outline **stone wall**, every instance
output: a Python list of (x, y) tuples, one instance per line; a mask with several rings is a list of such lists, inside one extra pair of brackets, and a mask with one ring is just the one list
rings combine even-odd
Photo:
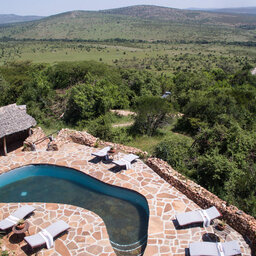
[[(142, 158), (147, 157), (148, 153), (136, 148), (110, 142), (101, 141), (101, 140), (88, 133), (84, 131), (83, 132), (69, 129), (63, 129), (58, 132), (56, 137), (51, 142), (46, 136), (45, 140), (39, 141), (39, 143), (36, 143), (36, 149), (40, 148), (45, 150), (54, 151), (59, 149), (65, 144), (71, 142), (92, 147), (102, 147), (109, 146), (114, 147), (117, 151), (121, 151), (138, 155)], [(43, 130), (39, 127), (32, 130), (32, 136), (28, 137), (24, 144), (25, 145), (24, 150), (30, 151), (32, 143), (40, 139), (41, 138), (45, 137)]]
[(66, 129), (62, 129), (58, 134), (58, 135), (54, 141), (54, 143), (56, 143), (59, 149), (63, 144), (64, 144), (71, 141), (75, 143), (92, 147), (101, 147), (110, 146), (115, 148), (116, 150), (134, 154), (138, 155), (143, 158), (143, 157), (147, 157), (148, 153), (136, 148), (131, 147), (120, 144), (116, 144), (116, 143), (102, 141), (99, 139), (84, 131), (83, 132), (74, 130)]
[(252, 245), (252, 248), (255, 252), (256, 248), (256, 220), (251, 216), (243, 212), (233, 205), (229, 205), (224, 201), (219, 198), (204, 188), (192, 181), (188, 179), (176, 171), (169, 165), (164, 161), (160, 159), (154, 158), (149, 158), (145, 163), (169, 183), (180, 191), (196, 203), (202, 208), (204, 209), (214, 205), (221, 213), (228, 224), (236, 230), (245, 237), (249, 239)]
[(46, 149), (47, 145), (49, 142), (50, 141), (46, 136), (44, 132), (41, 127), (39, 127), (31, 129), (31, 133), (32, 133), (24, 142), (23, 152), (24, 151), (33, 151), (33, 143), (34, 145), (36, 150), (41, 149)]
[(62, 147), (65, 144), (71, 142), (92, 147), (94, 146), (97, 140), (98, 139), (86, 132), (84, 132), (68, 129), (63, 129), (59, 131), (56, 137), (51, 143), (57, 145), (58, 148)]

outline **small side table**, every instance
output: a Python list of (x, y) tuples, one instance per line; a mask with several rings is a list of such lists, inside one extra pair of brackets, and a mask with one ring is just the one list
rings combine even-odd
[(116, 152), (108, 152), (108, 156), (110, 160), (114, 160), (114, 157), (119, 153), (115, 151)]
[(29, 223), (25, 221), (24, 223), (25, 225), (23, 229), (19, 229), (18, 230), (17, 225), (14, 225), (12, 228), (13, 233), (18, 237), (22, 236), (20, 235), (24, 236), (23, 235), (25, 236), (25, 232), (28, 232), (29, 235)]

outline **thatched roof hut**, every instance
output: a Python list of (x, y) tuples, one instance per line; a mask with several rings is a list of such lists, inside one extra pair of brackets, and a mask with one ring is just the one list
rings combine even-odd
[(4, 153), (7, 154), (6, 145), (6, 137), (15, 134), (26, 131), (31, 127), (36, 125), (36, 120), (32, 117), (26, 113), (26, 107), (25, 105), (21, 105), (19, 106), (15, 104), (11, 104), (11, 105), (0, 107), (0, 139), (4, 138), (3, 139), (4, 149)]

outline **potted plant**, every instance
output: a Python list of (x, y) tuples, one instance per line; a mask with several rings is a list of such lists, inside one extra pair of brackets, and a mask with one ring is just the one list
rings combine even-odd
[(16, 225), (18, 229), (23, 229), (25, 226), (25, 221), (26, 220), (22, 219), (18, 221), (17, 225)]
[(109, 151), (109, 153), (115, 153), (116, 151), (117, 150), (113, 147), (115, 146), (112, 146)]
[(99, 139), (97, 139), (94, 145), (95, 148), (98, 148), (100, 143), (98, 142), (100, 142)]
[(218, 230), (222, 231), (226, 228), (226, 224), (227, 225), (225, 220), (220, 220), (222, 221), (218, 222), (217, 227)]

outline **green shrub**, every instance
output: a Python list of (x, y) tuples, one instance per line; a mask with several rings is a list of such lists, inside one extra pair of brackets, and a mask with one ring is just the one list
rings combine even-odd
[(154, 152), (153, 155), (166, 161), (175, 169), (179, 171), (184, 174), (188, 174), (188, 167), (187, 165), (190, 158), (189, 150), (193, 141), (190, 138), (186, 137), (181, 137), (175, 135), (161, 142), (154, 148)]
[(87, 128), (88, 132), (94, 136), (106, 141), (106, 140), (110, 140), (112, 136), (112, 131), (111, 124), (107, 116), (101, 116), (96, 119), (92, 121), (91, 121), (87, 124)]
[(131, 141), (132, 141), (133, 138), (132, 137), (129, 133), (129, 128), (121, 127), (117, 128), (115, 128), (112, 130), (111, 141), (117, 143), (125, 144)]

